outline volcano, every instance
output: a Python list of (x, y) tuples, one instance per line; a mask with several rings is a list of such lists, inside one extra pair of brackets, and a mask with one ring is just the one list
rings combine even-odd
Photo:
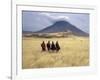
[(36, 32), (37, 33), (52, 33), (65, 32), (69, 32), (74, 35), (81, 36), (89, 36), (89, 34), (85, 32), (73, 25), (69, 22), (67, 21), (62, 21), (64, 20), (60, 21), (57, 21), (53, 24), (41, 30)]

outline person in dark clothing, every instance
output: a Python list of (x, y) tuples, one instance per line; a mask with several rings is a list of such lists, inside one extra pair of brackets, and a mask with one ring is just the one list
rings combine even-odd
[(46, 51), (46, 46), (44, 40), (41, 45), (42, 49), (42, 51)]
[(53, 41), (52, 40), (51, 49), (53, 51), (57, 50), (56, 49), (56, 47)]
[(50, 51), (51, 46), (50, 41), (48, 41), (47, 46), (48, 51)]
[(57, 40), (55, 45), (56, 47), (56, 48), (57, 53), (60, 49), (60, 46)]

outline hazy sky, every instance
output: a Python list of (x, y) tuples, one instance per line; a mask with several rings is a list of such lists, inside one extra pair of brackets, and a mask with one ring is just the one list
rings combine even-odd
[(24, 31), (38, 31), (51, 25), (55, 22), (60, 20), (64, 20), (69, 22), (77, 27), (82, 30), (88, 33), (89, 33), (89, 14), (87, 13), (65, 13), (51, 12), (42, 12), (28, 11), (22, 11), (22, 26)]

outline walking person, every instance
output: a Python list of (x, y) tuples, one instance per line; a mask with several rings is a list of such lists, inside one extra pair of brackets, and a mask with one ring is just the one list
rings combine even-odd
[(60, 50), (60, 46), (57, 40), (55, 46), (56, 44), (56, 51), (58, 52)]
[(53, 41), (52, 40), (51, 49), (53, 51), (57, 50), (56, 49), (56, 47)]
[(50, 41), (48, 41), (47, 46), (48, 51), (50, 51), (51, 47)]
[(46, 46), (44, 40), (41, 45), (42, 49), (42, 51), (46, 51)]

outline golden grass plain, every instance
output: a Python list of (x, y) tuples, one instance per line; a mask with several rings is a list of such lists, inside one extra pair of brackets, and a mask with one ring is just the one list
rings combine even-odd
[[(78, 66), (76, 67), (81, 66), (89, 66), (89, 38), (87, 37), (78, 37), (72, 36), (74, 37), (60, 38), (44, 38), (28, 37), (23, 37), (22, 40), (22, 69), (40, 68), (46, 68), (61, 67), (72, 67), (76, 66), (74, 67)], [(55, 41), (53, 42), (57, 41), (59, 42), (61, 49), (59, 52), (49, 52), (47, 51), (43, 52), (42, 53), (40, 44), (43, 42), (41, 41), (45, 41), (47, 44), (47, 41)]]

